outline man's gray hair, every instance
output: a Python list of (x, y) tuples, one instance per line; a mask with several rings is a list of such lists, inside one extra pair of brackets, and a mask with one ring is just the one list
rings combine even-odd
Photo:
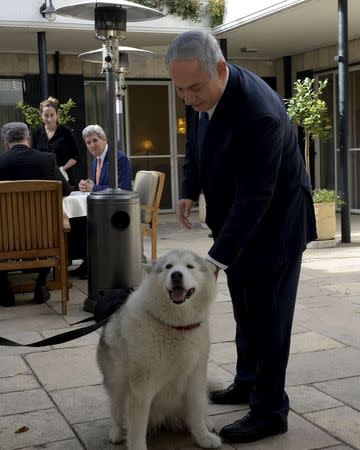
[(25, 123), (21, 122), (11, 122), (3, 125), (1, 129), (1, 137), (5, 144), (5, 145), (9, 145), (17, 143), (29, 139), (30, 135), (28, 127)]
[(165, 56), (165, 65), (168, 70), (170, 65), (173, 60), (184, 59), (197, 59), (200, 63), (202, 67), (210, 76), (214, 76), (216, 73), (216, 68), (219, 61), (225, 61), (225, 59), (218, 43), (214, 36), (206, 32), (195, 30), (197, 31), (189, 31), (180, 35), (171, 43)]
[(90, 135), (95, 134), (101, 139), (106, 140), (106, 135), (104, 131), (100, 126), (96, 124), (91, 124), (93, 125), (88, 125), (82, 132), (82, 136), (84, 140)]

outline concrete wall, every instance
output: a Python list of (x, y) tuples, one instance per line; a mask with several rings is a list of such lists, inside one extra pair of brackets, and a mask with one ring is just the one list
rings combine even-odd
[[(296, 81), (296, 73), (299, 72), (308, 70), (319, 71), (325, 71), (333, 69), (337, 69), (338, 62), (334, 59), (337, 55), (338, 50), (337, 45), (317, 49), (292, 56), (292, 77), (293, 81)], [(360, 63), (360, 38), (349, 42), (348, 50), (349, 56), (349, 64), (355, 64)], [(278, 60), (274, 62), (276, 67), (282, 65), (282, 60)]]
[[(13, 77), (18, 77), (26, 74), (39, 72), (38, 58), (38, 54), (1, 54), (0, 76)], [(128, 74), (128, 78), (143, 78), (147, 79), (168, 78), (168, 74), (164, 66), (163, 59), (163, 54), (158, 52), (155, 56), (147, 58), (134, 60), (130, 61), (130, 69)], [(81, 74), (87, 77), (96, 77), (100, 76), (101, 64), (97, 64), (80, 61), (76, 55), (60, 55), (60, 74)], [(231, 63), (238, 64), (254, 72), (263, 77), (277, 76), (276, 69), (277, 63), (270, 61), (254, 60), (232, 59)], [(48, 55), (47, 59), (48, 63), (48, 73), (54, 73), (55, 68), (53, 55)]]

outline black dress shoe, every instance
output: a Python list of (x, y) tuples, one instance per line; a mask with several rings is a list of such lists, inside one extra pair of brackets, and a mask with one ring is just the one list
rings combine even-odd
[(249, 389), (245, 389), (238, 386), (237, 384), (233, 383), (228, 388), (221, 390), (215, 391), (210, 394), (210, 399), (213, 403), (218, 404), (240, 404), (249, 402)]
[(34, 294), (34, 301), (38, 304), (46, 303), (50, 298), (50, 293), (47, 287), (45, 286), (40, 285), (36, 285), (35, 287)]
[(242, 418), (229, 425), (222, 428), (219, 434), (224, 441), (228, 443), (243, 443), (255, 441), (270, 436), (284, 433), (288, 431), (287, 417), (268, 415), (260, 416), (251, 411)]

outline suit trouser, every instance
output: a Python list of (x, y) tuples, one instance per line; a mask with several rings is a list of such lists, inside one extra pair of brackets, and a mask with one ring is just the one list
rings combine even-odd
[(292, 324), (297, 290), (301, 266), (302, 254), (282, 265), (275, 271), (259, 269), (255, 275), (251, 276), (243, 275), (240, 267), (235, 264), (226, 270), (236, 323), (236, 332), (237, 362), (235, 383), (250, 392), (250, 409), (261, 414), (272, 414), (286, 416), (289, 410), (289, 402), (285, 389), (285, 375), (289, 354)]

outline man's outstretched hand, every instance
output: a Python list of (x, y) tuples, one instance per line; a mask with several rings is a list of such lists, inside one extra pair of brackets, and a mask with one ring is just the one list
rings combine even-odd
[(186, 228), (191, 229), (192, 225), (190, 220), (189, 219), (194, 201), (190, 199), (181, 199), (177, 202), (176, 209), (176, 213), (177, 219), (181, 225), (182, 225)]

